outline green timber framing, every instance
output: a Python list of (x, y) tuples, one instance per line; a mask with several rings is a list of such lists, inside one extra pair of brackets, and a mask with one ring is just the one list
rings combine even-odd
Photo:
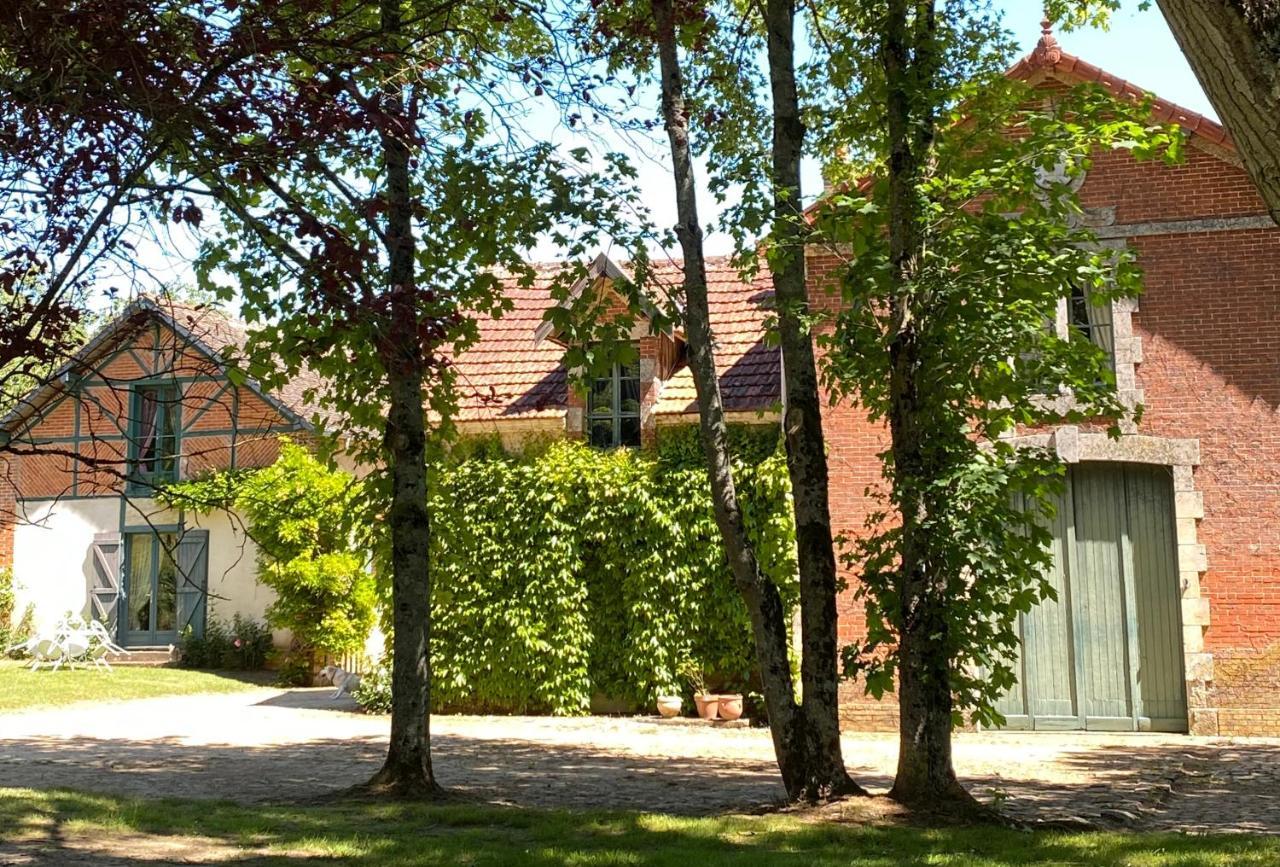
[[(71, 359), (0, 422), (0, 441), (17, 442), (34, 449), (44, 446), (66, 446), (77, 456), (85, 444), (97, 442), (131, 444), (128, 417), (122, 419), (104, 405), (92, 392), (93, 388), (130, 390), (139, 385), (161, 383), (188, 387), (198, 383), (213, 383), (220, 386), (191, 412), (182, 412), (177, 433), (179, 458), (183, 438), (229, 437), (229, 468), (236, 469), (244, 429), (240, 425), (241, 389), (247, 389), (279, 414), (286, 425), (253, 430), (251, 436), (313, 431), (313, 425), (278, 398), (251, 382), (236, 387), (226, 375), (222, 355), (168, 315), (163, 306), (146, 297), (131, 303), (117, 318), (107, 325)], [(166, 349), (161, 345), (161, 327), (168, 327), (182, 341), (173, 348), (196, 349), (212, 366), (209, 375), (171, 376), (172, 364), (165, 366)], [(39, 422), (68, 399), (74, 403), (73, 430), (71, 437), (27, 437)], [(150, 363), (141, 357), (136, 346), (110, 346), (139, 314), (149, 314), (152, 342)], [(143, 376), (116, 379), (92, 375), (75, 375), (75, 370), (102, 370), (124, 355), (130, 357)], [(210, 410), (229, 395), (231, 428), (197, 430), (194, 425)], [(56, 496), (20, 497), (28, 501), (114, 497), (119, 493), (85, 494), (80, 491), (80, 461), (73, 460), (71, 492)], [(82, 404), (91, 402), (114, 427), (115, 433), (85, 432)], [(12, 432), (21, 423), (20, 432)]]
[[(227, 438), (228, 468), (239, 467), (242, 444), (288, 433), (311, 433), (314, 426), (286, 404), (251, 381), (238, 386), (231, 382), (220, 353), (174, 319), (162, 305), (146, 297), (133, 302), (0, 422), (0, 444), (15, 442), (37, 452), (41, 446), (56, 447), (59, 454), (85, 455), (85, 447), (98, 443), (118, 443), (126, 471), (118, 490), (86, 490), (80, 460), (69, 458), (71, 488), (53, 495), (27, 496), (17, 491), (18, 501), (26, 503), (116, 499), (119, 505), (114, 529), (117, 557), (124, 559), (127, 538), (139, 534), (176, 534), (181, 543), (168, 553), (176, 558), (183, 539), (201, 540), (207, 557), (208, 531), (189, 527), (183, 511), (159, 524), (149, 519), (146, 492), (128, 482), (128, 468), (136, 456), (130, 428), (136, 386), (162, 384), (180, 388), (175, 450), (179, 462), (184, 456), (184, 440)], [(72, 402), (71, 436), (34, 437), (40, 423), (67, 400)], [(259, 410), (262, 423), (247, 429), (241, 424), (242, 390), (247, 390), (278, 416), (270, 420)], [(229, 401), (230, 427), (195, 428), (210, 410)], [(127, 357), (137, 368), (138, 376), (114, 378), (101, 375), (115, 360)], [(174, 376), (179, 360), (189, 361), (188, 350), (194, 350), (203, 361), (197, 372)], [(124, 394), (119, 413), (110, 409), (94, 391), (101, 389)], [(87, 407), (91, 405), (109, 426), (101, 432), (88, 430)], [(209, 393), (186, 405), (191, 386), (210, 383)], [(150, 329), (151, 347), (140, 347), (131, 341)], [(206, 606), (202, 598), (197, 607), (196, 629), (202, 628)], [(170, 345), (163, 345), (162, 330), (166, 328), (175, 336)], [(125, 563), (118, 561), (117, 581), (124, 581)], [(182, 586), (190, 584), (184, 572)]]

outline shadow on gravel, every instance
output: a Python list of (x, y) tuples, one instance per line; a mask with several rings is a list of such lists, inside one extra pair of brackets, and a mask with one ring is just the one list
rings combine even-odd
[[(1280, 745), (1272, 743), (1135, 743), (1079, 743), (1080, 748), (1055, 752), (1053, 761), (1086, 782), (1053, 782), (992, 774), (964, 779), (973, 794), (1019, 820), (1048, 820), (1062, 825), (1280, 833)], [(384, 757), (385, 737), (370, 735), (255, 747), (188, 744), (178, 737), (144, 740), (30, 737), (0, 740), (0, 787), (65, 788), (120, 796), (225, 799), (243, 803), (309, 801), (360, 784), (373, 775)], [(537, 742), (531, 739), (469, 737), (453, 733), (433, 735), (433, 760), (443, 786), (473, 801), (527, 807), (654, 811), (693, 816), (766, 810), (778, 804), (783, 793), (772, 760), (643, 754), (581, 745)], [(332, 692), (310, 689), (267, 702), (314, 708)], [(883, 792), (891, 782), (886, 773), (852, 765), (851, 771), (861, 784)], [(1020, 760), (1011, 754), (1009, 774), (1017, 774)], [(1037, 770), (1022, 759), (1023, 774)], [(1019, 742), (1011, 739), (1008, 750), (1017, 751)]]

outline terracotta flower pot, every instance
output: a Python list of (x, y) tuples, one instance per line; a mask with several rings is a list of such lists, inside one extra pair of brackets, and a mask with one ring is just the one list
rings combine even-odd
[(694, 699), (700, 719), (713, 720), (717, 718), (719, 701), (720, 696), (712, 694), (695, 694)]
[(718, 709), (719, 717), (724, 720), (729, 721), (737, 720), (742, 716), (743, 710), (743, 694), (723, 694), (718, 696)]
[(657, 696), (657, 708), (660, 714), (664, 718), (672, 718), (678, 716), (684, 707), (680, 696), (670, 695)]

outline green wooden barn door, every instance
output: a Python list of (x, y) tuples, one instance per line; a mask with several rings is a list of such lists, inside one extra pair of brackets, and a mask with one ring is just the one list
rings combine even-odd
[(1028, 683), (1027, 700), (1034, 729), (1071, 729), (1077, 727), (1076, 679), (1074, 674), (1079, 653), (1072, 630), (1073, 588), (1069, 540), (1074, 532), (1074, 516), (1071, 507), (1072, 479), (1068, 476), (1066, 492), (1054, 522), (1053, 563), (1048, 578), (1057, 595), (1057, 600), (1046, 599), (1034, 609), (1031, 616), (1023, 618), (1025, 674)]
[(1078, 675), (1081, 715), (1088, 730), (1130, 730), (1134, 729), (1130, 673), (1133, 667), (1128, 638), (1131, 630), (1131, 601), (1124, 552), (1126, 513), (1124, 495), (1124, 471), (1103, 465), (1079, 465), (1072, 468), (1073, 506), (1075, 521), (1073, 587), (1073, 621), (1078, 632), (1081, 657)]
[(1125, 478), (1136, 602), (1138, 665), (1134, 675), (1138, 700), (1136, 711), (1139, 730), (1182, 732), (1187, 731), (1187, 711), (1182, 647), (1180, 599), (1178, 581), (1177, 548), (1172, 486), (1167, 470), (1157, 467), (1129, 466)]
[(1019, 684), (998, 704), (1012, 728), (1185, 731), (1186, 725), (1171, 479), (1166, 468), (1111, 464), (1084, 464), (1072, 466), (1054, 530), (1054, 563), (1049, 578), (1059, 595), (1056, 601), (1047, 600), (1021, 619), (1022, 650), (1018, 660)]

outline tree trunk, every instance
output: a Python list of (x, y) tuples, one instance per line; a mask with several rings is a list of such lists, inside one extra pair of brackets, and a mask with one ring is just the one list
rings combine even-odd
[(900, 715), (899, 760), (891, 797), (914, 806), (949, 809), (973, 806), (973, 800), (959, 783), (953, 768), (951, 746), (953, 700), (950, 681), (951, 662), (947, 637), (945, 579), (929, 555), (930, 538), (922, 526), (928, 510), (923, 493), (930, 476), (925, 427), (926, 412), (919, 393), (922, 374), (919, 317), (928, 313), (929, 298), (914, 280), (924, 248), (917, 188), (927, 152), (932, 145), (936, 120), (931, 102), (937, 73), (936, 16), (933, 1), (890, 0), (881, 54), (886, 80), (890, 261), (895, 290), (890, 312), (890, 409), (888, 414), (893, 462), (891, 473), (902, 520), (898, 597), (899, 610), (898, 683)]
[(754, 552), (749, 542), (733, 479), (723, 407), (712, 344), (702, 235), (698, 218), (688, 124), (675, 32), (672, 0), (651, 0), (651, 9), (657, 28), (661, 76), (662, 110), (672, 155), (678, 215), (676, 231), (684, 257), (685, 326), (699, 409), (701, 437), (706, 458), (716, 521), (735, 581), (749, 611), (775, 751), (786, 791), (792, 799), (803, 796), (808, 778), (803, 720), (796, 702), (787, 652), (786, 613), (776, 586), (762, 575)]
[(1234, 139), (1245, 166), (1274, 220), (1280, 225), (1280, 9), (1274, 0), (1158, 0), (1158, 5), (1208, 97)]
[(804, 250), (805, 238), (800, 166), (805, 130), (800, 114), (795, 72), (794, 30), (795, 0), (767, 0), (765, 12), (773, 109), (772, 163), (774, 198), (772, 236), (775, 247), (770, 258), (780, 334), (785, 396), (784, 433), (795, 514), (800, 590), (802, 650), (801, 663), (801, 696), (809, 760), (805, 792), (810, 799), (842, 794), (866, 794), (849, 776), (844, 765), (839, 730), (837, 612), (836, 607), (837, 577), (829, 505), (827, 464), (813, 342), (807, 325), (808, 311)]
[[(391, 316), (382, 352), (389, 385), (389, 403), (385, 435), (392, 485), (392, 500), (388, 517), (391, 545), (393, 634), (391, 735), (386, 761), (369, 785), (406, 797), (424, 797), (440, 791), (432, 772), (429, 735), (430, 641), (430, 526), (427, 508), (426, 423), (422, 392), (426, 364), (418, 335), (409, 146), (398, 129), (381, 133), (386, 169), (388, 280)], [(399, 0), (383, 0), (381, 7), (384, 32), (393, 38), (400, 30)], [(402, 116), (404, 109), (398, 88), (390, 84), (383, 93), (387, 111), (394, 117)]]

